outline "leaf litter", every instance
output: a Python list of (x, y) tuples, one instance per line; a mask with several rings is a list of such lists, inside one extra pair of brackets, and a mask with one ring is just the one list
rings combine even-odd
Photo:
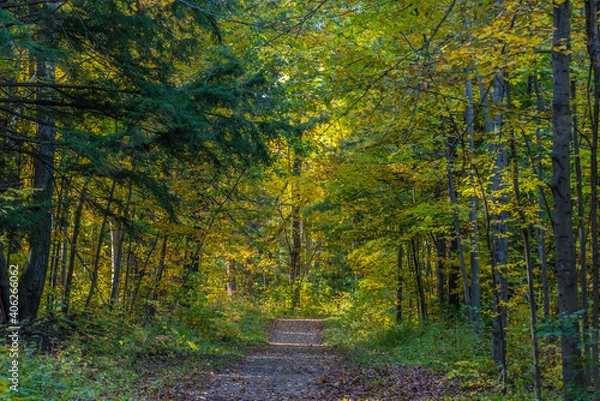
[(342, 354), (323, 344), (321, 334), (324, 321), (319, 319), (276, 319), (271, 326), (269, 345), (256, 347), (235, 365), (217, 372), (202, 373), (205, 380), (195, 380), (164, 390), (160, 397), (165, 400), (198, 401), (369, 401), (440, 400), (459, 397), (465, 390), (459, 383), (420, 366), (352, 367), (345, 363)]

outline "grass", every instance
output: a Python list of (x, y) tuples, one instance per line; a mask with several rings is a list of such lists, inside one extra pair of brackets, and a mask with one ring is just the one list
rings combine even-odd
[[(423, 366), (461, 383), (465, 388), (464, 399), (498, 401), (503, 400), (522, 401), (534, 399), (530, 384), (531, 378), (528, 373), (529, 361), (526, 357), (519, 359), (514, 355), (523, 353), (528, 343), (511, 343), (512, 348), (509, 356), (513, 362), (509, 369), (509, 374), (523, 376), (510, 378), (511, 383), (503, 391), (498, 383), (499, 369), (490, 358), (490, 339), (486, 337), (479, 337), (470, 330), (469, 325), (456, 321), (423, 323), (414, 321), (406, 321), (399, 325), (387, 324), (381, 326), (365, 325), (355, 320), (349, 320), (343, 315), (329, 319), (327, 328), (324, 334), (326, 342), (343, 350), (351, 363), (359, 367), (370, 366), (400, 365), (405, 366)], [(559, 392), (552, 388), (545, 388), (544, 400), (560, 400)]]
[(490, 362), (483, 356), (486, 352), (484, 343), (466, 327), (458, 325), (447, 325), (440, 323), (428, 323), (406, 322), (400, 325), (395, 325), (360, 334), (358, 338), (347, 327), (342, 319), (334, 318), (329, 320), (328, 328), (325, 332), (326, 341), (330, 344), (347, 350), (356, 362), (360, 364), (394, 364), (427, 366), (437, 371), (448, 372), (458, 363), (468, 360), (481, 365), (486, 365)]
[[(81, 316), (70, 322), (52, 321), (34, 329), (22, 343), (23, 348), (19, 357), (20, 367), (19, 393), (11, 393), (0, 387), (0, 400), (94, 401), (101, 400), (151, 400), (168, 398), (168, 394), (177, 392), (183, 386), (194, 386), (198, 388), (209, 378), (211, 372), (231, 363), (242, 356), (247, 345), (261, 344), (267, 342), (269, 317), (257, 310), (249, 308), (233, 308), (212, 313), (209, 318), (196, 319), (192, 316), (179, 316), (177, 320), (156, 320), (150, 324), (133, 323), (113, 314), (108, 317), (96, 318)], [(0, 382), (5, 384), (10, 362), (7, 347), (1, 347)], [(43, 343), (47, 343), (46, 333), (64, 334), (52, 350), (44, 350)]]

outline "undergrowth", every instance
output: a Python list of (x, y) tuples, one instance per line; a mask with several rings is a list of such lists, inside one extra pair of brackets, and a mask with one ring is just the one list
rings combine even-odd
[[(267, 341), (269, 316), (258, 310), (247, 306), (218, 309), (188, 308), (180, 311), (173, 316), (161, 315), (152, 318), (150, 323), (131, 320), (106, 310), (96, 316), (80, 315), (68, 320), (61, 318), (47, 319), (31, 327), (24, 328), (19, 359), (19, 393), (7, 392), (10, 362), (7, 346), (0, 347), (0, 400), (41, 400), (50, 401), (117, 400), (148, 400), (161, 399), (160, 393), (166, 388), (170, 389), (183, 383), (201, 383), (210, 372), (240, 357), (246, 345), (261, 344)], [(6, 343), (6, 332), (1, 339)]]
[[(503, 387), (499, 369), (491, 359), (490, 340), (487, 336), (476, 336), (466, 322), (451, 320), (444, 322), (424, 322), (409, 320), (394, 325), (389, 319), (374, 325), (370, 317), (360, 318), (351, 314), (342, 314), (329, 319), (324, 335), (326, 342), (343, 350), (353, 364), (360, 366), (406, 365), (426, 367), (461, 383), (464, 387), (464, 399), (498, 401), (503, 400), (522, 401), (535, 399), (532, 391), (527, 338), (527, 333), (521, 330), (508, 333), (510, 346), (509, 355), (513, 362), (509, 367), (509, 384)], [(547, 386), (544, 390), (544, 400), (559, 400), (560, 392), (552, 386)]]

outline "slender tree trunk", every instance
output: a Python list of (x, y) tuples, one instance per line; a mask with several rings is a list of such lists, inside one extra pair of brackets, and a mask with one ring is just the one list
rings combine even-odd
[(427, 256), (426, 254), (425, 269), (425, 278), (424, 283), (425, 293), (426, 299), (429, 305), (433, 300), (434, 295), (433, 284), (434, 280), (433, 278), (432, 259), (433, 261), (432, 252), (432, 244), (424, 238), (424, 244), (426, 248)]
[(47, 291), (46, 298), (46, 305), (53, 305), (55, 301), (55, 292), (57, 288), (59, 267), (60, 261), (60, 256), (61, 242), (56, 237), (51, 248), (49, 281), (50, 285), (50, 291)]
[[(38, 220), (29, 237), (29, 249), (28, 260), (19, 284), (20, 319), (25, 320), (36, 319), (38, 312), (46, 280), (49, 262), (52, 232), (53, 195), (54, 187), (54, 158), (55, 120), (44, 106), (38, 106), (37, 113), (37, 136), (38, 144), (34, 166), (33, 186), (36, 190), (33, 196), (34, 202), (39, 208)], [(41, 57), (37, 61), (36, 69), (39, 79), (47, 83), (53, 83), (55, 79), (55, 67)], [(37, 92), (37, 100), (48, 100), (49, 96), (45, 89), (39, 88)]]
[(417, 289), (419, 296), (419, 305), (421, 313), (421, 316), (424, 321), (428, 321), (428, 315), (427, 306), (424, 288), (423, 283), (422, 271), (418, 255), (418, 249), (414, 238), (411, 238), (412, 252), (414, 267)]
[(291, 222), (292, 226), (290, 254), (290, 280), (292, 288), (292, 298), (291, 309), (294, 310), (298, 306), (300, 299), (300, 292), (301, 286), (300, 279), (302, 268), (301, 252), (302, 242), (302, 223), (300, 213), (298, 188), (295, 180), (300, 176), (302, 167), (302, 160), (299, 155), (295, 155), (293, 162), (292, 171), (293, 181), (291, 186), (292, 190), (291, 196), (292, 198)]
[(403, 245), (399, 245), (397, 251), (397, 258), (396, 273), (397, 277), (396, 306), (396, 323), (400, 324), (402, 320), (402, 314), (403, 292), (403, 260), (404, 254)]
[(585, 378), (580, 347), (579, 329), (577, 321), (567, 321), (578, 309), (578, 285), (576, 264), (575, 243), (573, 232), (570, 177), (570, 141), (571, 137), (570, 92), (570, 4), (568, 0), (555, 4), (553, 8), (554, 26), (552, 60), (553, 84), (552, 120), (553, 130), (553, 145), (552, 154), (553, 174), (552, 187), (553, 191), (554, 231), (556, 246), (556, 269), (558, 281), (559, 303), (559, 310), (563, 320), (561, 340), (564, 396), (564, 401), (575, 401), (585, 390)]
[[(448, 302), (456, 311), (460, 311), (459, 284), (459, 277), (458, 272), (460, 267), (453, 264), (448, 270)], [(457, 254), (459, 249), (458, 243), (459, 239), (455, 237), (455, 238), (450, 241), (449, 251), (451, 256)]]
[[(65, 239), (60, 239), (60, 235), (55, 235), (54, 243), (52, 252), (51, 263), (51, 274), (50, 276), (51, 290), (48, 294), (47, 300), (47, 304), (52, 306), (53, 311), (56, 307), (55, 303), (57, 300), (58, 288), (61, 282), (61, 273), (63, 270), (63, 263), (66, 263), (66, 255), (62, 252), (66, 247)], [(68, 229), (68, 214), (70, 206), (65, 194), (68, 190), (67, 180), (63, 178), (62, 183), (58, 196), (58, 205), (56, 213), (56, 225), (58, 226), (57, 233), (67, 233)]]
[[(491, 225), (492, 233), (492, 252), (494, 281), (499, 297), (495, 301), (494, 309), (495, 313), (493, 320), (492, 358), (502, 369), (506, 381), (506, 344), (504, 331), (507, 323), (508, 281), (507, 280), (507, 266), (509, 262), (508, 254), (508, 227), (507, 223), (508, 213), (505, 209), (508, 201), (505, 191), (506, 186), (505, 179), (505, 171), (508, 165), (508, 156), (502, 131), (503, 113), (498, 113), (493, 117), (494, 137), (494, 143), (490, 149), (495, 158), (495, 162), (491, 179), (491, 198), (493, 209)], [(494, 79), (493, 102), (497, 107), (501, 107), (506, 95), (505, 73), (498, 71)]]
[(151, 258), (151, 257), (155, 250), (158, 244), (159, 240), (159, 234), (152, 241), (152, 245), (150, 250), (144, 262), (142, 267), (137, 271), (139, 278), (135, 286), (134, 291), (131, 298), (131, 303), (129, 312), (130, 316), (133, 313), (136, 301), (137, 301), (139, 292), (143, 279), (147, 274), (147, 267)]
[(464, 301), (467, 309), (468, 318), (471, 323), (473, 322), (472, 310), (471, 305), (471, 300), (469, 290), (468, 276), (465, 264), (463, 248), (462, 247), (462, 243), (458, 213), (458, 205), (455, 186), (451, 169), (452, 161), (453, 157), (450, 155), (454, 152), (453, 147), (447, 152), (448, 173), (448, 180), (449, 194), (453, 208), (453, 215), (454, 227), (456, 235), (456, 243), (459, 259), (461, 275), (462, 276)]
[(446, 284), (445, 264), (446, 254), (446, 241), (438, 232), (436, 235), (436, 267), (437, 289), (437, 296), (440, 307), (440, 318), (443, 319), (446, 311)]
[[(536, 235), (538, 251), (541, 267), (542, 284), (543, 292), (543, 303), (544, 317), (547, 318), (550, 316), (550, 298), (548, 276), (547, 256), (546, 245), (546, 230), (545, 226), (546, 222), (546, 207), (544, 189), (542, 185), (538, 185), (539, 218), (539, 225), (536, 229)], [(537, 176), (540, 183), (544, 181), (542, 163), (544, 147), (542, 143), (542, 132), (539, 126), (541, 123), (538, 118), (536, 122), (537, 126), (536, 131), (537, 159)], [(541, 114), (544, 110), (540, 90), (540, 86), (538, 78), (534, 76), (534, 87), (536, 98), (536, 106), (537, 112)]]
[(68, 244), (67, 240), (61, 241), (60, 262), (60, 269), (59, 286), (62, 293), (66, 283), (66, 276), (68, 260)]
[[(121, 282), (122, 271), (123, 249), (125, 238), (125, 232), (121, 227), (117, 227), (116, 232), (118, 235), (116, 254), (113, 258), (114, 264), (110, 298), (113, 305), (119, 302), (119, 298)], [(131, 203), (133, 185), (130, 183), (124, 212), (123, 215), (125, 219), (129, 219), (129, 210)]]
[(112, 206), (113, 197), (116, 186), (116, 180), (113, 179), (108, 200), (106, 209), (101, 226), (100, 230), (99, 237), (94, 260), (94, 265), (92, 275), (92, 280), (86, 301), (85, 306), (86, 310), (90, 307), (92, 299), (96, 289), (98, 281), (98, 275), (100, 263), (100, 259), (103, 242), (111, 206)]
[(69, 308), (71, 301), (71, 292), (73, 283), (75, 260), (77, 252), (77, 247), (80, 229), (80, 224), (87, 193), (87, 186), (89, 182), (89, 177), (84, 184), (79, 197), (79, 202), (76, 210), (74, 224), (73, 233), (71, 241), (71, 248), (69, 254), (69, 259), (65, 279), (63, 299), (63, 314), (68, 314)]
[[(508, 261), (508, 244), (506, 218), (506, 213), (497, 205), (505, 206), (507, 202), (506, 197), (503, 191), (505, 187), (504, 178), (504, 170), (508, 163), (506, 149), (500, 140), (503, 115), (500, 113), (492, 120), (489, 115), (488, 91), (484, 87), (480, 76), (478, 76), (484, 114), (486, 133), (496, 132), (495, 144), (490, 148), (495, 155), (491, 188), (493, 192), (491, 202), (495, 208), (491, 209), (481, 178), (479, 182), (485, 215), (486, 229), (486, 241), (491, 253), (491, 268), (493, 303), (492, 334), (492, 358), (501, 369), (501, 377), (505, 385), (507, 379), (506, 362), (506, 342), (505, 337), (507, 289), (506, 275), (500, 269), (504, 269)], [(505, 85), (503, 72), (497, 72), (493, 82), (493, 101), (499, 108), (504, 97)]]
[(536, 396), (536, 400), (541, 400), (542, 394), (541, 395), (542, 388), (540, 363), (539, 342), (536, 334), (537, 320), (537, 307), (535, 290), (534, 285), (535, 281), (534, 274), (534, 265), (531, 256), (530, 233), (532, 229), (531, 223), (527, 221), (527, 218), (523, 210), (524, 205), (522, 203), (519, 181), (519, 166), (517, 156), (517, 146), (513, 137), (511, 143), (513, 162), (513, 188), (515, 196), (516, 208), (518, 212), (524, 244), (524, 255), (526, 268), (530, 318), (530, 331), (532, 346), (532, 352), (534, 375), (534, 391)]
[[(469, 197), (469, 221), (470, 243), (471, 285), (470, 289), (473, 324), (474, 331), (480, 335), (482, 329), (481, 312), (480, 278), (479, 255), (478, 218), (477, 204), (478, 202), (477, 196), (472, 193)], [(467, 107), (465, 112), (469, 147), (469, 157), (471, 165), (469, 172), (469, 184), (475, 193), (475, 182), (474, 159), (475, 153), (474, 134), (475, 116), (473, 102), (473, 92), (471, 80), (467, 78), (465, 93), (467, 100)]]
[[(582, 328), (584, 339), (584, 357), (586, 361), (590, 361), (591, 349), (589, 329), (588, 293), (587, 266), (587, 238), (585, 226), (586, 222), (583, 195), (583, 176), (582, 172), (578, 126), (576, 96), (576, 84), (573, 80), (571, 83), (572, 109), (573, 128), (572, 133), (574, 156), (574, 160), (576, 176), (577, 194), (578, 227), (579, 241), (579, 258), (581, 282), (581, 308), (584, 312), (582, 318)], [(586, 381), (589, 382), (591, 375), (591, 365), (588, 363), (585, 368)]]
[[(591, 266), (592, 274), (592, 291), (593, 299), (592, 320), (592, 360), (596, 363), (592, 364), (594, 390), (597, 394), (600, 390), (600, 368), (598, 364), (600, 355), (598, 341), (599, 319), (600, 297), (599, 280), (600, 258), (600, 249), (598, 241), (598, 153), (598, 134), (600, 119), (600, 41), (598, 29), (598, 15), (597, 2), (593, 0), (585, 0), (586, 20), (587, 47), (593, 73), (593, 100), (591, 154), (590, 160), (591, 164), (590, 184), (591, 194), (590, 213), (592, 260)], [(587, 311), (587, 296), (583, 301), (585, 310)]]
[[(129, 236), (128, 242), (126, 262), (125, 263), (125, 280), (122, 291), (123, 295), (123, 299), (122, 304), (124, 309), (127, 310), (127, 304), (129, 297), (128, 297), (130, 290), (131, 275), (132, 261), (132, 252), (133, 240), (131, 236)], [(185, 283), (185, 277), (187, 266), (184, 266), (184, 277), (182, 278)]]
[(151, 299), (156, 300), (158, 299), (161, 292), (161, 283), (163, 278), (164, 272), (166, 265), (166, 260), (168, 245), (168, 234), (165, 233), (163, 236), (163, 241), (161, 251), (159, 264), (152, 296)]
[(230, 259), (226, 264), (227, 281), (226, 285), (228, 298), (231, 300), (233, 299), (237, 291), (237, 287), (235, 263), (235, 259)]
[(123, 229), (116, 227), (111, 229), (111, 248), (112, 264), (111, 287), (110, 299), (112, 304), (119, 302), (119, 292), (121, 280), (122, 261), (123, 245), (125, 236)]

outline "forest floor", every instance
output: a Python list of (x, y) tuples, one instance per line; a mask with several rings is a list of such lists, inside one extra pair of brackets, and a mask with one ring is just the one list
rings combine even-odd
[(461, 387), (440, 375), (419, 367), (351, 367), (339, 352), (323, 344), (321, 333), (324, 321), (316, 319), (277, 319), (271, 324), (269, 345), (252, 348), (248, 355), (227, 368), (209, 375), (202, 383), (195, 386), (187, 386), (167, 392), (164, 399), (194, 401), (335, 401), (424, 400), (436, 400), (453, 398), (461, 393)]

